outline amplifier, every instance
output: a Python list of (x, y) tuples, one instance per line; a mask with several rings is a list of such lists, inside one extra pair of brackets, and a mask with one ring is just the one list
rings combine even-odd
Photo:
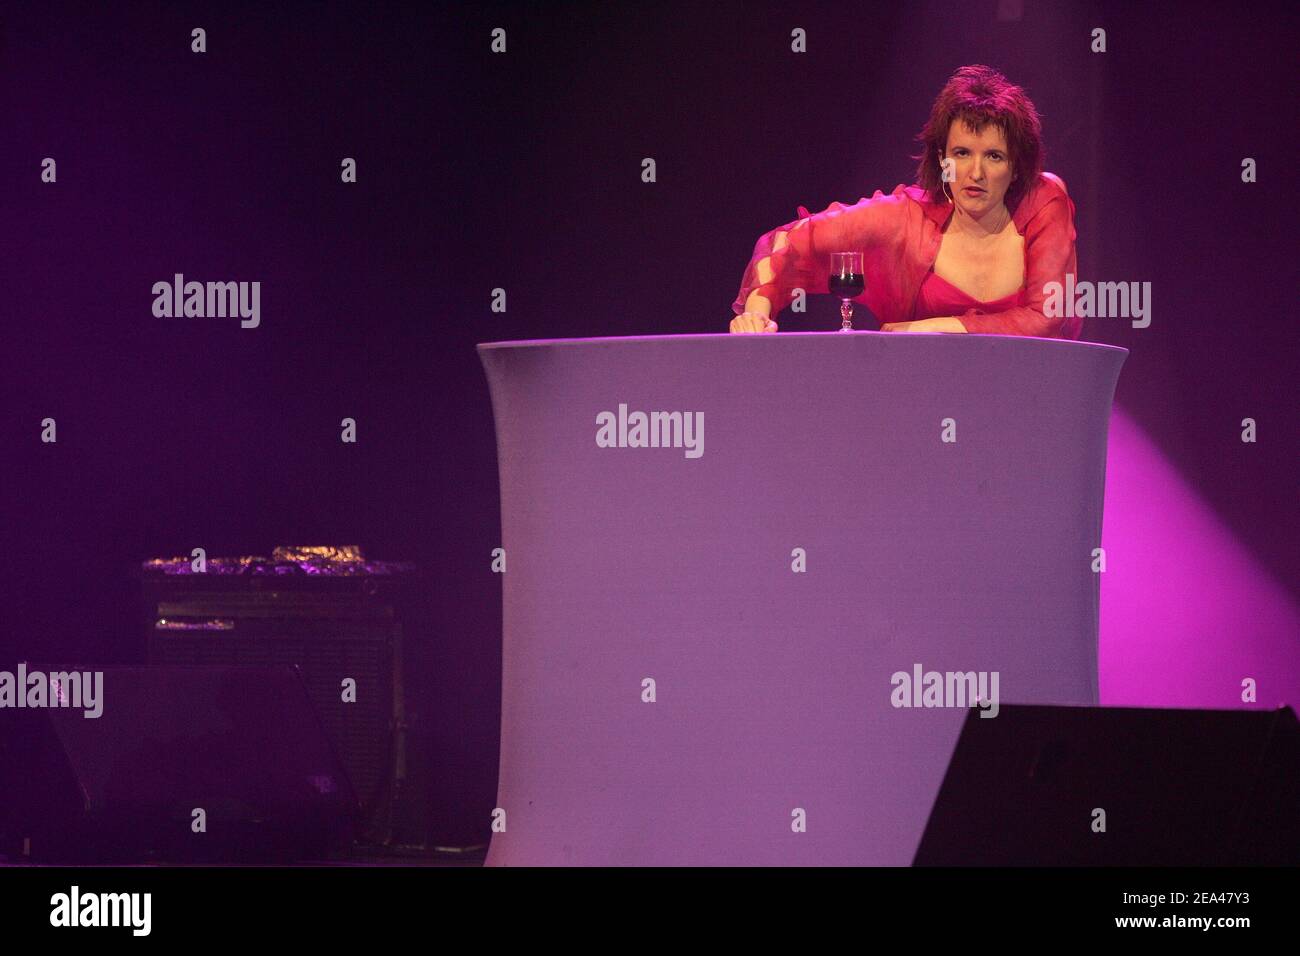
[(261, 666), (293, 665), (300, 671), (310, 699), (361, 804), (363, 839), (384, 844), (392, 837), (393, 810), (406, 776), (406, 744), (402, 663), (402, 627), (395, 611), (390, 578), (413, 569), (410, 565), (363, 560), (358, 549), (299, 549), (276, 549), (272, 558), (205, 559), (198, 572), (192, 559), (157, 559), (145, 562), (143, 578), (150, 663), (168, 665)]

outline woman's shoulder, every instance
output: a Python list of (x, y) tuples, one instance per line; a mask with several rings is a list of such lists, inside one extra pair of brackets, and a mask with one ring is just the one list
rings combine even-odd
[(1018, 225), (1026, 223), (1052, 202), (1064, 202), (1073, 213), (1073, 203), (1069, 196), (1065, 182), (1059, 175), (1043, 170), (1034, 186), (1021, 201), (1014, 215)]
[(1046, 171), (1042, 171), (1039, 176), (1039, 180), (1035, 187), (1040, 190), (1046, 190), (1048, 194), (1053, 195), (1059, 194), (1068, 197), (1068, 192), (1065, 182), (1059, 175)]
[(1039, 179), (1023, 198), (1011, 217), (1015, 222), (1015, 228), (1023, 234), (1029, 224), (1039, 213), (1056, 204), (1070, 221), (1074, 221), (1074, 202), (1065, 186), (1065, 180), (1055, 173), (1049, 173), (1044, 171), (1039, 174)]

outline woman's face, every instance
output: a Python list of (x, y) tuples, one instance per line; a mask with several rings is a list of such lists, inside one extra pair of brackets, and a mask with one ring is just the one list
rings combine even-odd
[(945, 156), (953, 159), (954, 180), (948, 184), (955, 204), (974, 217), (979, 218), (989, 211), (1000, 208), (1014, 173), (1011, 164), (1004, 134), (998, 126), (990, 122), (979, 135), (969, 125), (960, 120), (950, 125)]

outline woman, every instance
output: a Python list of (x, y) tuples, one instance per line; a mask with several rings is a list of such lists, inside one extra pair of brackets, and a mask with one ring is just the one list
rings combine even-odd
[(1060, 177), (1042, 171), (1041, 123), (1035, 108), (1023, 90), (989, 67), (976, 65), (960, 68), (944, 86), (918, 139), (924, 144), (917, 173), (918, 184), (864, 198), (851, 207), (837, 202), (813, 216), (801, 205), (800, 219), (760, 236), (733, 307), (731, 333), (776, 332), (773, 319), (801, 290), (827, 294), (831, 252), (862, 250), (866, 289), (854, 300), (866, 304), (880, 321), (882, 331), (974, 332), (1078, 339), (1083, 319), (1045, 314), (1049, 282), (1065, 283), (1065, 274), (1076, 272), (1074, 206)]

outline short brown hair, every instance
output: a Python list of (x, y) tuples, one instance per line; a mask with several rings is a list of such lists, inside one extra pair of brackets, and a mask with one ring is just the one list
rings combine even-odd
[(913, 158), (918, 159), (917, 180), (932, 202), (946, 202), (939, 155), (945, 149), (951, 124), (960, 119), (980, 134), (990, 123), (998, 127), (1005, 136), (1014, 175), (1003, 202), (1012, 213), (1020, 201), (1037, 182), (1043, 167), (1043, 149), (1040, 118), (1032, 102), (1022, 88), (1011, 83), (998, 71), (984, 65), (969, 65), (958, 69), (947, 82), (934, 102), (928, 122), (916, 138), (923, 146), (921, 153)]

